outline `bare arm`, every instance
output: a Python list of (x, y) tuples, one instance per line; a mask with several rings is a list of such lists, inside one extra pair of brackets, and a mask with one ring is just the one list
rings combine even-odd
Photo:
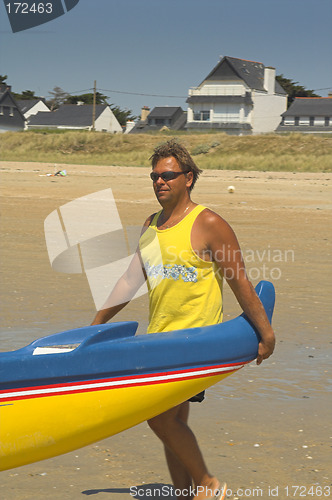
[(257, 362), (258, 366), (263, 360), (268, 358), (273, 352), (275, 344), (275, 336), (262, 304), (247, 276), (243, 259), (239, 244), (233, 230), (223, 219), (213, 212), (207, 211), (205, 218), (204, 230), (206, 241), (206, 246), (209, 250), (213, 259), (222, 273), (237, 299), (239, 304), (246, 315), (256, 328), (261, 337), (258, 350)]
[(275, 336), (273, 330), (265, 312), (264, 308), (250, 281), (247, 278), (242, 281), (231, 279), (227, 280), (241, 307), (245, 314), (254, 325), (259, 333), (261, 338), (258, 349), (257, 364), (259, 365), (263, 360), (268, 358), (273, 353), (275, 345)]
[(111, 319), (121, 310), (127, 305), (145, 281), (145, 275), (142, 269), (141, 262), (138, 252), (136, 252), (128, 268), (116, 284), (101, 310), (98, 311), (92, 323), (90, 324), (95, 325), (105, 323)]
[[(139, 249), (138, 247), (128, 268), (118, 281), (101, 310), (98, 311), (91, 325), (96, 325), (105, 323), (111, 319), (128, 304), (145, 281), (146, 277), (145, 271), (143, 269)], [(145, 221), (141, 235), (147, 229), (152, 219), (153, 215)]]

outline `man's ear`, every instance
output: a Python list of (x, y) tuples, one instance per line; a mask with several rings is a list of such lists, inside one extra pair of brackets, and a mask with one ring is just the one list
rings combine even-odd
[(193, 172), (189, 171), (188, 173), (187, 171), (186, 178), (186, 185), (189, 189), (192, 184), (193, 180)]

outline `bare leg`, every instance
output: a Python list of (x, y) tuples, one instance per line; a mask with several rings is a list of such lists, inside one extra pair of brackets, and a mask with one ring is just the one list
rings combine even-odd
[[(178, 500), (190, 500), (193, 498), (193, 494), (191, 493), (192, 483), (192, 479), (190, 475), (186, 470), (183, 465), (171, 451), (165, 447), (164, 447), (166, 459), (168, 467), (172, 480), (173, 485), (175, 490), (177, 490), (177, 496)], [(179, 491), (183, 492), (183, 494), (179, 494)], [(188, 494), (185, 493), (188, 492)]]
[[(210, 490), (199, 491), (195, 498), (198, 500), (214, 496), (214, 491), (220, 487), (219, 481), (208, 472), (207, 468), (195, 437), (187, 423), (189, 411), (189, 403), (185, 402), (178, 406), (167, 411), (160, 415), (149, 420), (148, 423), (151, 428), (163, 443), (166, 451), (166, 457), (173, 483), (176, 489), (190, 488), (192, 479), (196, 487), (202, 486)], [(206, 491), (211, 491), (211, 494), (206, 494)], [(188, 500), (188, 495), (185, 499)]]
[[(187, 471), (183, 464), (178, 459), (171, 450), (164, 445), (165, 454), (167, 463), (174, 487), (176, 490), (178, 489), (182, 491), (185, 490), (189, 491), (192, 486), (192, 479), (190, 475)], [(187, 423), (189, 414), (189, 402), (186, 402), (179, 406), (178, 405), (178, 410), (177, 417), (185, 423)], [(190, 500), (192, 495), (189, 496), (187, 495), (185, 500)], [(178, 496), (179, 499), (183, 500), (184, 496), (183, 494), (182, 496)]]

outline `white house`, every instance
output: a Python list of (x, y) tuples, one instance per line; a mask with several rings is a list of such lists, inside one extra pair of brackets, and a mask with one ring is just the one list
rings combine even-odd
[[(79, 104), (75, 105), (61, 105), (58, 110), (51, 112), (40, 111), (35, 115), (30, 116), (27, 127), (28, 129), (45, 128), (71, 129), (74, 130), (92, 130), (93, 126), (93, 105), (82, 105)], [(112, 111), (108, 105), (95, 105), (95, 130), (113, 133), (122, 133), (122, 128)]]
[(266, 67), (261, 63), (224, 56), (199, 86), (189, 89), (187, 123), (186, 128), (201, 130), (214, 129), (237, 135), (265, 133), (274, 131), (280, 122), (281, 115), (287, 108), (287, 94), (277, 81), (275, 69), (271, 67)]
[(277, 132), (291, 132), (314, 133), (332, 133), (332, 96), (328, 97), (299, 97), (294, 100), (288, 110), (282, 114), (282, 119), (280, 124), (277, 129)]
[(27, 120), (31, 115), (34, 115), (41, 111), (44, 112), (50, 112), (50, 110), (46, 104), (44, 103), (42, 99), (33, 99), (29, 100), (18, 100), (16, 101), (21, 111), (24, 115)]

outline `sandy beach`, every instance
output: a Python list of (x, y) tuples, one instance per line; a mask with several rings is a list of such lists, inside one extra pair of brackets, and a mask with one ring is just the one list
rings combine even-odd
[[(192, 405), (191, 422), (211, 472), (228, 483), (228, 499), (251, 498), (328, 498), (332, 494), (330, 464), (332, 439), (330, 427), (331, 397), (329, 374), (331, 363), (331, 301), (332, 289), (331, 242), (332, 174), (206, 170), (193, 190), (193, 201), (209, 206), (232, 225), (239, 239), (253, 284), (263, 279), (272, 280), (276, 288), (277, 300), (273, 323), (277, 337), (276, 353), (259, 367), (253, 364), (208, 390), (205, 403)], [(16, 349), (41, 336), (89, 324), (96, 313), (86, 275), (55, 272), (50, 265), (44, 237), (44, 219), (54, 210), (72, 200), (111, 186), (123, 226), (140, 226), (148, 215), (158, 210), (147, 168), (71, 165), (32, 163), (0, 162), (1, 178), (1, 306), (0, 351)], [(171, 483), (160, 444), (146, 424), (142, 424), (126, 432), (62, 456), (0, 473), (0, 500), (83, 499), (87, 497), (121, 500), (159, 498), (157, 490)], [(147, 325), (147, 297), (143, 296), (130, 304), (118, 315), (117, 320), (139, 320), (141, 334)], [(235, 317), (241, 310), (225, 285), (225, 320)], [(66, 168), (67, 177), (54, 177), (45, 175)], [(234, 194), (227, 191), (229, 184), (235, 187)]]

